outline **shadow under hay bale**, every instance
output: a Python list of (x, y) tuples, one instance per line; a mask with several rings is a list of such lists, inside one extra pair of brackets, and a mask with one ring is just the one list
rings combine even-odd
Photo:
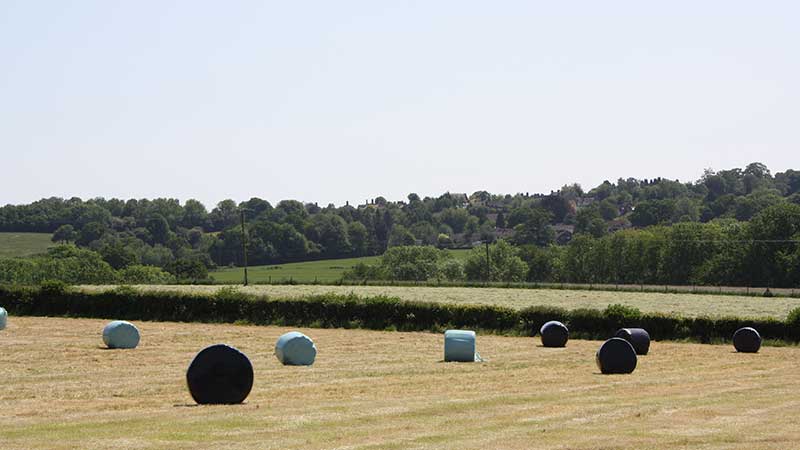
[(476, 350), (476, 335), (474, 331), (466, 330), (448, 330), (445, 332), (444, 355), (444, 362), (471, 362), (482, 361)]
[(596, 355), (596, 363), (602, 374), (628, 374), (633, 372), (637, 364), (637, 357), (636, 352), (632, 345), (627, 341), (621, 338), (613, 337), (602, 344)]
[(192, 398), (199, 404), (235, 404), (242, 403), (248, 396), (252, 388), (254, 377), (252, 364), (245, 354), (232, 347), (224, 344), (215, 344), (200, 351), (191, 362), (186, 375), (188, 387)]
[(756, 353), (759, 351), (762, 341), (762, 339), (758, 331), (751, 327), (743, 327), (736, 331), (733, 336), (733, 343), (736, 350), (743, 353)]
[(277, 341), (275, 347), (275, 355), (280, 362), (285, 365), (313, 365), (317, 352), (315, 345), (311, 339), (302, 333), (295, 331), (283, 334)]
[(0, 307), (0, 330), (2, 330), (6, 328), (7, 324), (7, 319), (8, 315), (6, 310), (4, 308)]
[(568, 340), (569, 332), (567, 327), (562, 323), (558, 321), (548, 321), (540, 329), (541, 342), (544, 347), (565, 347)]
[(622, 328), (615, 333), (615, 336), (626, 340), (632, 345), (637, 355), (648, 355), (650, 344), (650, 337), (648, 332), (642, 328)]
[(111, 349), (132, 349), (137, 347), (140, 340), (140, 334), (138, 328), (130, 322), (124, 321), (112, 321), (105, 326), (103, 330), (103, 340), (107, 347)]

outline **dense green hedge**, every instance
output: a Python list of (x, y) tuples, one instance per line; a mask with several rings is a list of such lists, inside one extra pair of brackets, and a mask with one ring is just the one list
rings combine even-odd
[(730, 339), (735, 330), (743, 326), (753, 326), (767, 339), (794, 342), (800, 341), (800, 313), (790, 314), (790, 320), (726, 318), (689, 318), (660, 314), (644, 314), (635, 308), (613, 305), (604, 310), (584, 309), (569, 310), (553, 307), (532, 307), (518, 311), (505, 307), (486, 305), (458, 305), (407, 301), (383, 296), (366, 298), (328, 294), (295, 299), (281, 299), (251, 296), (227, 287), (212, 295), (190, 294), (178, 292), (141, 292), (127, 287), (96, 293), (67, 289), (60, 285), (46, 285), (40, 288), (26, 287), (0, 287), (0, 303), (10, 314), (36, 316), (61, 316), (163, 321), (241, 323), (326, 327), (440, 331), (447, 328), (469, 328), (487, 332), (534, 336), (543, 323), (549, 320), (558, 320), (567, 324), (573, 337), (605, 339), (620, 327), (644, 327), (655, 340), (674, 340), (687, 339), (706, 342)]

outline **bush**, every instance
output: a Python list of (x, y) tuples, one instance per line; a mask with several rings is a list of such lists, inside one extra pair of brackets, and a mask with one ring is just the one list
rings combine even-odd
[[(505, 241), (501, 240), (489, 247), (489, 281), (519, 282), (524, 280), (528, 271), (528, 266), (517, 254), (517, 249), (513, 247)], [(476, 247), (469, 254), (464, 263), (464, 272), (468, 280), (476, 280), (487, 281), (487, 268), (486, 249), (483, 247)]]
[(128, 284), (166, 284), (170, 282), (171, 278), (170, 274), (157, 267), (140, 265), (131, 265), (119, 271), (119, 277), (122, 282)]
[(620, 304), (613, 304), (606, 307), (604, 311), (605, 317), (612, 321), (623, 322), (637, 322), (642, 318), (642, 313), (638, 308)]
[(800, 329), (800, 307), (799, 307), (792, 309), (787, 316), (786, 322), (791, 326), (799, 327)]
[(381, 258), (381, 265), (382, 269), (391, 280), (425, 281), (436, 276), (437, 272), (437, 265), (441, 257), (441, 251), (431, 246), (396, 246), (388, 249)]
[(789, 332), (792, 339), (800, 341), (800, 306), (790, 311), (786, 319), (786, 323), (789, 329)]
[(439, 275), (449, 281), (461, 281), (465, 279), (463, 264), (458, 260), (452, 257), (448, 258), (439, 263), (438, 270)]
[(523, 329), (523, 334), (533, 336), (537, 334), (543, 324), (554, 319), (561, 322), (568, 322), (569, 313), (566, 309), (558, 307), (542, 306), (533, 306), (519, 311), (520, 316)]
[(90, 250), (78, 248), (72, 245), (61, 245), (48, 249), (47, 255), (33, 258), (18, 258), (0, 259), (0, 283), (35, 285), (45, 281), (58, 281), (68, 284), (102, 284), (113, 283), (117, 281), (117, 272), (96, 253)]
[(112, 289), (112, 291), (115, 295), (125, 297), (133, 297), (138, 296), (139, 292), (133, 287), (128, 285), (119, 285)]
[(68, 291), (69, 287), (67, 284), (59, 280), (46, 280), (41, 283), (39, 287), (40, 291), (43, 295), (59, 295), (63, 294)]
[(353, 281), (386, 279), (386, 275), (382, 271), (380, 266), (367, 264), (362, 262), (360, 262), (343, 273), (342, 279)]
[(250, 297), (246, 294), (240, 291), (237, 287), (233, 286), (226, 286), (217, 290), (214, 294), (214, 298), (218, 301), (247, 301)]

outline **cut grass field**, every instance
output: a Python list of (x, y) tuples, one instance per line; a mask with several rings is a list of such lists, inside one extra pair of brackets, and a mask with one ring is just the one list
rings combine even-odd
[(51, 234), (47, 233), (28, 233), (6, 232), (0, 232), (0, 257), (22, 257), (29, 256), (45, 252), (48, 247), (55, 245), (51, 240)]
[[(601, 376), (594, 364), (594, 353), (601, 342), (572, 340), (565, 349), (543, 349), (535, 338), (478, 336), (478, 349), (488, 362), (471, 364), (442, 363), (442, 336), (438, 334), (326, 329), (300, 329), (314, 339), (320, 352), (313, 367), (283, 367), (273, 355), (274, 342), (287, 328), (202, 324), (137, 322), (143, 337), (138, 349), (112, 351), (101, 348), (103, 320), (12, 317), (6, 330), (0, 332), (4, 348), (0, 355), (0, 405), (0, 449), (132, 448), (307, 448), (397, 449), (406, 448), (526, 448), (614, 449), (621, 448), (788, 449), (800, 442), (800, 429), (796, 425), (796, 412), (800, 405), (800, 373), (796, 369), (800, 348), (765, 347), (759, 354), (737, 354), (728, 346), (653, 342), (650, 354), (640, 358), (636, 371), (630, 375)], [(254, 389), (243, 406), (194, 406), (185, 385), (185, 369), (198, 350), (216, 342), (230, 343), (245, 352), (253, 362), (255, 377)]]
[[(722, 316), (754, 318), (765, 318), (770, 317), (783, 320), (793, 308), (800, 307), (800, 298), (776, 297), (770, 298), (706, 294), (598, 291), (555, 289), (517, 289), (466, 287), (358, 286), (291, 285), (257, 285), (245, 287), (238, 286), (243, 292), (280, 298), (289, 298), (328, 293), (347, 295), (351, 293), (365, 297), (382, 295), (399, 298), (404, 300), (461, 304), (482, 304), (499, 305), (517, 309), (539, 305), (558, 306), (566, 309), (587, 308), (602, 309), (611, 304), (622, 304), (638, 308), (644, 312), (674, 313), (685, 317), (711, 316), (716, 317)], [(211, 293), (218, 291), (222, 286), (154, 286), (139, 286), (140, 289)], [(112, 286), (84, 286), (83, 289), (95, 291), (108, 289)]]
[[(374, 264), (380, 260), (378, 256), (356, 258), (334, 259), (273, 265), (253, 266), (248, 268), (248, 278), (250, 282), (257, 283), (278, 282), (291, 280), (303, 283), (309, 283), (317, 281), (321, 283), (328, 283), (340, 280), (344, 272), (359, 263)], [(244, 268), (238, 267), (215, 270), (210, 273), (210, 277), (221, 283), (242, 283)], [(469, 250), (451, 250), (450, 252), (457, 258), (461, 259), (465, 258)]]

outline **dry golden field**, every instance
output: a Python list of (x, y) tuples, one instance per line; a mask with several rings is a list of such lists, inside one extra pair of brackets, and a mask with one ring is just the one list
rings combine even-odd
[[(463, 304), (488, 304), (505, 306), (516, 309), (537, 305), (559, 306), (567, 309), (584, 308), (602, 309), (611, 304), (618, 303), (636, 307), (645, 312), (675, 313), (682, 316), (693, 317), (702, 315), (784, 319), (793, 308), (800, 307), (800, 298), (778, 297), (770, 298), (706, 294), (605, 291), (546, 289), (524, 289), (457, 287), (391, 286), (339, 286), (317, 285), (255, 285), (246, 287), (238, 286), (241, 291), (254, 294), (285, 298), (331, 292), (344, 295), (354, 293), (360, 296), (386, 295), (406, 300)], [(137, 287), (141, 289), (212, 293), (224, 286), (174, 286), (155, 285)], [(83, 290), (108, 290), (114, 286), (82, 286)]]
[[(438, 334), (325, 329), (301, 329), (315, 340), (320, 353), (313, 367), (283, 367), (273, 355), (274, 342), (287, 328), (204, 324), (136, 322), (142, 333), (142, 342), (136, 350), (107, 350), (101, 347), (103, 320), (10, 317), (8, 329), (0, 331), (0, 449), (77, 448), (157, 448), (184, 449), (226, 448), (387, 449), (415, 448), (710, 449), (797, 449), (800, 435), (797, 419), (800, 408), (800, 347), (766, 347), (758, 354), (737, 354), (728, 346), (655, 342), (632, 375), (600, 376), (593, 360), (598, 341), (570, 341), (566, 349), (549, 349), (538, 346), (538, 339), (479, 335), (478, 348), (487, 363), (441, 363), (443, 338)], [(185, 385), (185, 371), (195, 352), (217, 341), (235, 345), (249, 356), (255, 368), (255, 386), (244, 406), (194, 406)]]

